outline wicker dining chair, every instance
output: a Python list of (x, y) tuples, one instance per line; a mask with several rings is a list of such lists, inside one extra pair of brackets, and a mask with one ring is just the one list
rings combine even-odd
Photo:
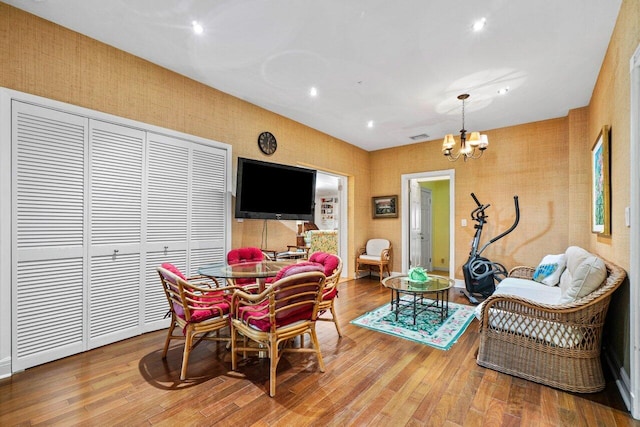
[[(319, 306), (317, 321), (328, 321), (334, 323), (339, 337), (343, 336), (340, 328), (337, 314), (335, 310), (335, 300), (338, 295), (338, 285), (342, 271), (343, 266), (342, 259), (336, 255), (331, 254), (324, 252), (314, 252), (309, 258), (309, 262), (317, 263), (323, 266), (325, 275), (327, 276), (322, 299)], [(324, 317), (325, 314), (330, 314), (331, 317)]]
[[(263, 251), (256, 247), (246, 247), (240, 248), (231, 249), (227, 254), (227, 263), (230, 265), (249, 262), (259, 262), (265, 260), (265, 255)], [(230, 279), (234, 285), (241, 286), (252, 293), (257, 290), (258, 286), (257, 282), (255, 278), (238, 278), (234, 279)]]
[[(276, 373), (278, 362), (285, 352), (310, 352), (316, 355), (320, 371), (324, 372), (325, 368), (315, 329), (315, 323), (325, 281), (325, 276), (320, 265), (301, 265), (292, 265), (287, 268), (290, 274), (273, 283), (259, 294), (251, 294), (241, 290), (236, 291), (232, 296), (231, 334), (232, 370), (237, 370), (238, 366), (237, 353), (242, 352), (245, 357), (248, 352), (267, 352), (270, 362), (269, 394), (272, 398), (276, 393)], [(300, 346), (296, 347), (292, 344), (293, 338), (302, 336), (309, 334), (311, 341), (311, 348)], [(238, 342), (238, 335), (242, 335), (242, 343)], [(256, 344), (251, 346), (248, 341)]]
[[(171, 315), (171, 321), (161, 358), (166, 359), (169, 346), (172, 340), (184, 340), (183, 356), (180, 379), (185, 381), (190, 353), (202, 340), (229, 342), (230, 336), (220, 336), (220, 331), (229, 326), (229, 317), (231, 293), (238, 287), (234, 286), (228, 286), (220, 287), (215, 279), (200, 277), (196, 279), (187, 279), (173, 264), (165, 263), (157, 269), (168, 302)], [(177, 330), (181, 334), (173, 334)]]

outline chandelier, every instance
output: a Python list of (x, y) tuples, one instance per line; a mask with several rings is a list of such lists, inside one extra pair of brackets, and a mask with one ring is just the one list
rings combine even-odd
[(464, 124), (465, 101), (469, 98), (470, 94), (460, 94), (457, 98), (462, 101), (462, 128), (460, 131), (460, 150), (454, 155), (452, 151), (455, 145), (453, 134), (447, 134), (443, 141), (442, 150), (444, 155), (451, 161), (455, 161), (462, 156), (464, 161), (471, 159), (476, 159), (482, 156), (483, 152), (488, 148), (488, 140), (487, 135), (481, 134), (478, 132), (471, 132), (469, 137), (467, 140), (467, 131)]

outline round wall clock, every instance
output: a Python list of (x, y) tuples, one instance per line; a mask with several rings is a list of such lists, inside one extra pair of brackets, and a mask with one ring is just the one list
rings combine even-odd
[(264, 154), (268, 155), (272, 155), (276, 151), (277, 147), (277, 143), (276, 139), (272, 133), (268, 132), (262, 132), (258, 138), (258, 145), (260, 149)]

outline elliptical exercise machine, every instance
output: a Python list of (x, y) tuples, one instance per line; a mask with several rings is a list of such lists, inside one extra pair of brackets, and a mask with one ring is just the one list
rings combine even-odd
[(471, 217), (476, 223), (474, 227), (476, 231), (472, 243), (470, 255), (467, 261), (462, 268), (465, 281), (465, 290), (461, 292), (467, 297), (472, 304), (478, 304), (480, 300), (489, 297), (495, 290), (495, 285), (507, 276), (507, 270), (502, 264), (491, 261), (481, 255), (488, 246), (509, 234), (515, 229), (519, 222), (520, 213), (519, 208), (518, 195), (514, 196), (515, 213), (516, 215), (514, 223), (509, 229), (488, 241), (479, 251), (478, 249), (483, 227), (487, 222), (486, 210), (491, 204), (482, 205), (473, 192), (471, 195), (477, 206), (471, 213)]

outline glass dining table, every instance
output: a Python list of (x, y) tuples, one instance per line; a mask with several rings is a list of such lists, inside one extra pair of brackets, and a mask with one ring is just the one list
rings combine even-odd
[(204, 276), (218, 279), (221, 278), (233, 280), (241, 278), (248, 278), (255, 279), (258, 286), (258, 292), (262, 292), (265, 288), (265, 282), (267, 277), (275, 277), (280, 269), (286, 266), (296, 263), (296, 260), (288, 260), (284, 261), (269, 261), (245, 262), (234, 264), (214, 264), (203, 266), (198, 269), (198, 274)]

